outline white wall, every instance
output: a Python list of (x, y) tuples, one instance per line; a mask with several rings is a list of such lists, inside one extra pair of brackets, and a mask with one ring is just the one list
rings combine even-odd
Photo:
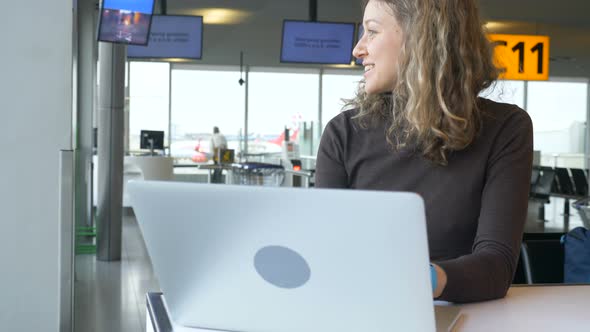
[(0, 13), (0, 30), (2, 34), (2, 47), (0, 55), (0, 151), (2, 155), (0, 165), (0, 287), (2, 298), (0, 305), (0, 331), (58, 331), (58, 162), (59, 150), (71, 148), (72, 77), (72, 0), (20, 0), (16, 1), (3, 1)]

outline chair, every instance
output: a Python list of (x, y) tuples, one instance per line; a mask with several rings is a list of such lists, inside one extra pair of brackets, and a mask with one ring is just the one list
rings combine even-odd
[[(537, 181), (533, 184), (531, 182), (531, 187), (529, 195), (531, 202), (538, 205), (537, 220), (545, 220), (544, 205), (545, 203), (549, 203), (549, 197), (550, 197), (555, 180), (555, 172), (552, 168), (548, 167), (539, 167), (533, 169), (541, 175), (537, 175)], [(531, 180), (532, 180), (534, 176), (532, 173)]]
[(532, 192), (532, 188), (536, 185), (540, 178), (541, 173), (539, 168), (533, 167), (531, 174), (530, 185), (531, 190)]
[(586, 197), (573, 202), (572, 204), (576, 210), (577, 210), (585, 228), (590, 229), (590, 215), (589, 217), (590, 209), (590, 197)]
[(558, 189), (553, 191), (556, 195), (556, 196), (564, 198), (563, 217), (564, 215), (564, 226), (567, 228), (569, 224), (570, 210), (570, 199), (578, 197), (574, 189), (574, 186), (568, 170), (567, 168), (556, 167), (555, 169), (557, 188)]
[(588, 194), (588, 183), (586, 173), (583, 169), (573, 168), (570, 169), (570, 170), (572, 177), (576, 195), (583, 196), (587, 196)]
[(552, 191), (555, 179), (555, 172), (552, 168), (546, 167), (540, 167), (537, 171), (541, 173), (538, 179), (531, 189), (530, 196), (535, 199), (541, 200), (545, 202), (549, 202), (549, 197)]
[(557, 183), (557, 193), (564, 195), (576, 195), (573, 184), (571, 179), (567, 168), (555, 167), (555, 171)]
[(541, 233), (539, 234), (525, 234), (521, 247), (519, 262), (515, 275), (514, 282), (530, 284), (563, 283), (564, 279), (564, 250), (559, 238), (564, 234), (558, 233), (549, 233), (545, 234)]
[(520, 255), (519, 258), (513, 281), (512, 284), (529, 284), (529, 285), (533, 283), (532, 274), (530, 267), (530, 262), (527, 245), (523, 242), (521, 245)]

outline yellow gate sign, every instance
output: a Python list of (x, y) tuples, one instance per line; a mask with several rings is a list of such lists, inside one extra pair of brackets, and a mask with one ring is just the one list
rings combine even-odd
[(549, 76), (549, 36), (520, 35), (493, 34), (488, 34), (489, 39), (494, 42), (495, 46), (494, 53), (496, 65), (506, 71), (500, 75), (500, 79), (517, 80), (548, 80)]

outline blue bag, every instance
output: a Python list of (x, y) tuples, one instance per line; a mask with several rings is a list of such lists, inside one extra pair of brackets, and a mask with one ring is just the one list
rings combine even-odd
[(590, 231), (583, 227), (577, 227), (562, 237), (562, 242), (564, 246), (564, 283), (590, 283)]

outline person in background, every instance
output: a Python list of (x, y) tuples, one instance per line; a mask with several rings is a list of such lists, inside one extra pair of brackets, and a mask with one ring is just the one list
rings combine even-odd
[[(526, 112), (514, 105), (498, 103), (479, 97), (480, 92), (492, 86), (499, 73), (493, 61), (493, 48), (483, 30), (475, 0), (370, 0), (364, 2), (363, 34), (352, 54), (362, 60), (365, 71), (355, 98), (348, 101), (347, 109), (329, 122), (322, 136), (316, 163), (316, 187), (416, 192), (424, 199), (426, 211), (433, 298), (455, 302), (471, 302), (504, 297), (511, 284), (516, 268), (526, 215), (533, 154), (533, 133), (531, 120)], [(412, 220), (397, 220), (400, 232), (404, 229), (403, 223)]]
[[(220, 151), (226, 149), (227, 149), (227, 141), (224, 135), (222, 134), (217, 126), (213, 126), (213, 135), (211, 136), (210, 145), (211, 151), (213, 154), (213, 159), (215, 164), (220, 164)], [(222, 168), (216, 168), (213, 172), (212, 178), (211, 179), (211, 183), (222, 183)]]

